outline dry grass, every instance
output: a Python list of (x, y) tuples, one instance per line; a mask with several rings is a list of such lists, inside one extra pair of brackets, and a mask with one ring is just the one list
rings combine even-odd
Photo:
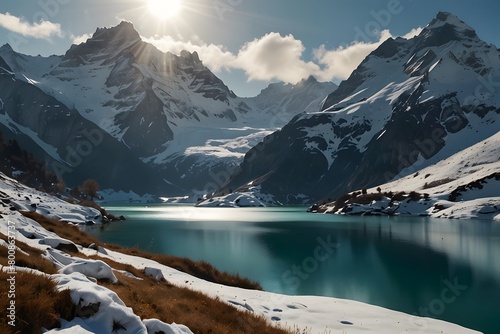
[(94, 244), (129, 255), (137, 256), (153, 260), (164, 265), (171, 267), (194, 276), (211, 282), (248, 289), (263, 290), (259, 283), (241, 277), (237, 274), (233, 274), (219, 271), (210, 264), (204, 261), (194, 261), (190, 259), (177, 257), (168, 255), (156, 254), (144, 251), (137, 248), (127, 248), (116, 245), (102, 243), (97, 239), (85, 233), (76, 227), (67, 223), (48, 218), (36, 213), (30, 212), (22, 212), (22, 214), (31, 219), (35, 220), (48, 230), (55, 233), (61, 237), (72, 241), (87, 248), (90, 244)]
[(76, 244), (82, 245), (83, 247), (87, 247), (93, 243), (97, 244), (101, 243), (97, 239), (93, 237), (88, 235), (82, 231), (77, 227), (71, 224), (57, 220), (48, 218), (42, 215), (35, 212), (20, 212), (26, 217), (35, 220), (47, 230), (56, 233), (59, 237), (67, 239), (72, 241)]
[[(38, 270), (48, 274), (53, 274), (57, 272), (55, 265), (50, 261), (46, 259), (41, 256), (43, 251), (32, 247), (16, 239), (16, 246), (28, 254), (18, 251), (16, 253), (16, 265), (21, 267), (25, 267)], [(0, 247), (0, 264), (8, 267), (8, 249), (5, 247)], [(0, 238), (7, 242), (8, 238), (4, 235), (0, 233)]]
[(248, 312), (243, 312), (219, 300), (211, 298), (201, 293), (184, 288), (176, 287), (166, 282), (158, 282), (141, 273), (137, 275), (144, 280), (134, 279), (118, 273), (116, 277), (120, 280), (118, 284), (102, 283), (106, 287), (116, 292), (126, 305), (131, 306), (136, 314), (143, 319), (150, 318), (156, 318), (167, 323), (181, 323), (189, 327), (195, 334), (216, 333), (231, 333), (263, 333), (290, 334), (289, 331), (274, 327), (263, 318)]
[(41, 333), (42, 328), (50, 329), (60, 327), (60, 318), (71, 320), (73, 317), (74, 309), (70, 294), (68, 290), (58, 292), (56, 289), (56, 284), (48, 277), (26, 272), (18, 272), (15, 276), (16, 281), (15, 299), (8, 298), (9, 290), (8, 284), (3, 284), (11, 276), (5, 272), (0, 272), (0, 300), (0, 309), (6, 310), (11, 300), (15, 300), (16, 314), (15, 327), (8, 325), (7, 322), (6, 312), (2, 317), (6, 320), (0, 322), (0, 333)]

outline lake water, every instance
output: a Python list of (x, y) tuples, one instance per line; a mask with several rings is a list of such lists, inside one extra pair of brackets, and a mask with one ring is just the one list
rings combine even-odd
[(197, 208), (188, 206), (160, 205), (141, 206), (140, 205), (105, 207), (113, 213), (126, 216), (127, 220), (110, 224), (103, 229), (92, 228), (89, 232), (103, 241), (128, 246), (137, 246), (145, 250), (208, 261), (221, 270), (238, 273), (261, 283), (265, 290), (286, 294), (317, 295), (357, 300), (412, 314), (432, 317), (449, 321), (490, 334), (500, 334), (500, 224), (488, 221), (467, 221), (423, 218), (383, 217), (356, 217), (307, 214), (304, 208)]

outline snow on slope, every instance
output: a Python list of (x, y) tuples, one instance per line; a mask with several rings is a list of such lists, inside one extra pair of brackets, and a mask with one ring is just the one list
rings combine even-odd
[[(448, 194), (457, 187), (500, 171), (500, 131), (489, 138), (459, 152), (446, 159), (426, 168), (418, 169), (416, 165), (412, 172), (408, 171), (411, 175), (405, 177), (383, 185), (383, 190), (391, 190), (404, 189), (428, 192), (436, 196)], [(500, 197), (500, 191), (495, 194)], [(436, 186), (428, 187), (432, 184), (436, 184)], [(440, 185), (442, 181), (448, 181)], [(414, 176), (417, 171), (418, 175)]]
[(386, 197), (380, 200), (375, 200), (368, 205), (356, 204), (349, 204), (333, 213), (332, 206), (327, 204), (324, 208), (327, 213), (354, 214), (389, 214), (427, 216), (439, 218), (474, 219), (490, 219), (500, 221), (500, 131), (494, 135), (433, 165), (418, 170), (414, 169), (413, 174), (367, 190), (368, 193), (377, 193), (377, 187), (381, 189), (382, 193), (388, 192), (397, 193), (403, 191), (408, 193), (412, 191), (423, 194), (428, 194), (428, 198), (422, 198), (416, 201), (409, 198), (401, 201), (393, 201)]
[[(45, 216), (71, 222), (77, 224), (85, 224), (90, 219), (96, 219), (100, 217), (100, 212), (92, 208), (88, 208), (68, 203), (62, 200), (26, 187), (0, 173), (0, 193), (1, 197), (0, 212), (0, 233), (9, 236), (14, 225), (16, 233), (16, 239), (36, 248), (45, 251), (45, 257), (52, 261), (59, 270), (59, 274), (50, 276), (57, 282), (59, 290), (70, 289), (73, 303), (81, 307), (97, 306), (97, 310), (93, 316), (86, 318), (76, 318), (70, 322), (62, 321), (63, 327), (46, 333), (107, 333), (112, 331), (114, 322), (119, 322), (127, 333), (154, 333), (163, 329), (165, 333), (182, 334), (193, 334), (187, 327), (175, 324), (169, 325), (156, 319), (142, 320), (136, 315), (131, 308), (124, 304), (114, 292), (97, 284), (95, 279), (106, 279), (116, 284), (117, 280), (111, 267), (102, 261), (85, 259), (70, 255), (58, 249), (60, 245), (71, 245), (82, 251), (82, 247), (47, 230), (36, 222), (20, 214), (17, 210), (35, 211)], [(17, 266), (16, 271), (27, 270)], [(0, 246), (7, 247), (7, 243), (2, 242)], [(6, 266), (1, 270), (7, 270)]]
[[(147, 259), (128, 255), (102, 248), (97, 250), (76, 246), (86, 255), (96, 255), (123, 263), (130, 264), (139, 269), (143, 269), (165, 279), (175, 285), (200, 291), (240, 309), (261, 315), (273, 323), (314, 333), (322, 333), (326, 331), (348, 331), (353, 334), (370, 332), (394, 334), (403, 332), (412, 333), (477, 333), (477, 332), (446, 322), (428, 318), (421, 318), (359, 302), (332, 298), (305, 296), (289, 296), (225, 286), (205, 281)], [(45, 251), (46, 257), (52, 260), (60, 270), (58, 274), (52, 276), (60, 289), (70, 288), (74, 304), (96, 310), (94, 315), (87, 318), (76, 318), (71, 321), (62, 321), (62, 328), (49, 331), (48, 333), (99, 333), (110, 332), (114, 322), (118, 321), (125, 329), (127, 333), (156, 333), (159, 329), (166, 333), (181, 334), (192, 333), (187, 327), (175, 324), (167, 324), (155, 319), (141, 320), (114, 292), (97, 284), (94, 279), (106, 277), (111, 281), (116, 281), (113, 269), (102, 261), (79, 258), (53, 248), (57, 243), (66, 241), (52, 232), (46, 230), (36, 222), (23, 216), (17, 211), (8, 209), (7, 198), (23, 210), (27, 204), (20, 200), (34, 196), (45, 204), (45, 210), (50, 208), (51, 212), (41, 211), (43, 213), (63, 217), (72, 212), (85, 212), (94, 213), (91, 209), (81, 208), (27, 188), (0, 174), (0, 185), (3, 197), (0, 221), (0, 233), (8, 236), (9, 224), (16, 226), (18, 240)], [(7, 243), (1, 243), (0, 246), (6, 247)], [(16, 267), (17, 272), (25, 269)]]
[(94, 208), (84, 207), (69, 203), (61, 199), (33, 189), (25, 186), (19, 183), (15, 180), (8, 177), (4, 174), (0, 172), (0, 195), (4, 206), (13, 210), (36, 212), (45, 216), (65, 221), (69, 223), (78, 224), (93, 224), (100, 223), (102, 217), (100, 212)]

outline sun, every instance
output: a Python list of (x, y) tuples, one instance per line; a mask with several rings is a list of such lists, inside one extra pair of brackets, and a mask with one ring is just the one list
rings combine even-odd
[(178, 15), (182, 7), (181, 0), (147, 0), (147, 5), (149, 10), (152, 14), (158, 18), (165, 20), (171, 19)]

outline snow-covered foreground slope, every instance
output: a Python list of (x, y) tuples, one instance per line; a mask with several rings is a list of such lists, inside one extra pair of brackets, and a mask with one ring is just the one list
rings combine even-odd
[[(412, 174), (388, 183), (367, 190), (368, 194), (378, 194), (380, 189), (382, 194), (406, 192), (408, 196), (404, 199), (392, 199), (385, 195), (373, 200), (369, 204), (351, 203), (346, 198), (346, 204), (334, 209), (334, 204), (328, 204), (316, 210), (329, 212), (327, 213), (368, 214), (391, 214), (428, 216), (440, 218), (479, 219), (487, 219), (500, 220), (500, 132), (435, 164), (419, 170), (404, 171)], [(425, 194), (425, 197), (417, 196), (412, 201), (410, 192)]]
[[(107, 279), (111, 282), (117, 282), (113, 269), (103, 261), (80, 258), (76, 255), (70, 255), (55, 248), (60, 244), (72, 243), (45, 229), (36, 222), (21, 215), (18, 211), (9, 209), (11, 206), (26, 210), (32, 206), (27, 203), (36, 202), (39, 213), (63, 218), (71, 216), (74, 223), (82, 223), (97, 213), (92, 209), (82, 208), (24, 187), (0, 174), (0, 186), (3, 195), (0, 222), (0, 233), (9, 236), (9, 226), (14, 226), (16, 231), (16, 239), (45, 252), (45, 257), (51, 260), (59, 269), (59, 273), (51, 276), (57, 283), (60, 289), (70, 289), (72, 300), (81, 307), (94, 308), (93, 315), (86, 318), (76, 318), (71, 321), (62, 321), (62, 329), (51, 330), (50, 333), (101, 333), (110, 332), (114, 322), (118, 321), (125, 329), (124, 333), (157, 333), (161, 331), (175, 334), (192, 333), (187, 327), (175, 324), (166, 324), (156, 319), (141, 319), (114, 292), (96, 283), (96, 279)], [(265, 292), (230, 287), (205, 281), (147, 259), (128, 255), (102, 248), (97, 250), (75, 245), (82, 254), (95, 255), (133, 266), (159, 278), (162, 277), (172, 284), (202, 292), (245, 311), (249, 311), (263, 316), (272, 323), (313, 333), (335, 332), (365, 333), (478, 333), (474, 331), (449, 323), (429, 318), (422, 318), (358, 302), (331, 298), (308, 296), (288, 296)], [(7, 247), (7, 243), (1, 243), (0, 247)]]

